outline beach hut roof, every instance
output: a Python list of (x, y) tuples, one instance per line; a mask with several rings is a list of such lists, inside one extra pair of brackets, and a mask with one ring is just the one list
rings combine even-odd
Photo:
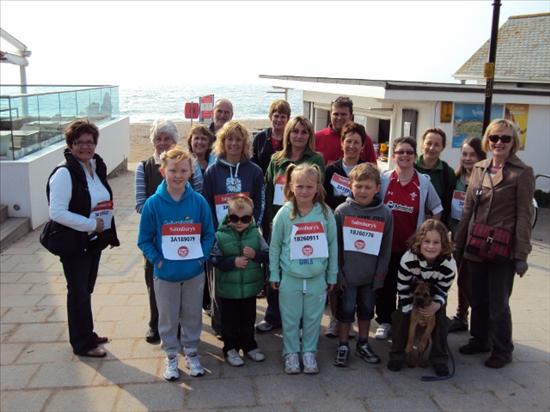
[[(495, 72), (495, 82), (546, 83), (550, 83), (550, 13), (540, 13), (536, 14), (512, 16), (499, 28)], [(488, 60), (490, 40), (487, 40), (453, 75), (456, 80), (471, 80), (484, 81), (484, 65)]]

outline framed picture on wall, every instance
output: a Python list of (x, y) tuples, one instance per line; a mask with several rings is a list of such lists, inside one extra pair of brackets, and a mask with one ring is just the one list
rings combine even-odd
[[(454, 108), (453, 134), (452, 141), (452, 148), (460, 148), (465, 139), (474, 136), (480, 138), (482, 137), (482, 133), (484, 109), (484, 104), (455, 103)], [(504, 117), (504, 106), (500, 104), (496, 104), (491, 106), (491, 120)]]

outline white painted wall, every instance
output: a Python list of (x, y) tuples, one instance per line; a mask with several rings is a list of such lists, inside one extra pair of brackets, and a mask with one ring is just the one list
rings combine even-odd
[[(411, 91), (407, 96), (412, 99), (416, 96), (417, 100), (385, 100), (349, 94), (354, 103), (354, 112), (372, 118), (373, 114), (371, 109), (377, 107), (393, 107), (393, 112), (385, 112), (391, 120), (390, 135), (390, 143), (395, 138), (401, 136), (402, 130), (402, 109), (413, 109), (418, 111), (417, 128), (418, 153), (421, 152), (421, 137), (424, 130), (433, 127), (441, 128), (447, 135), (447, 145), (441, 157), (455, 169), (459, 164), (460, 148), (452, 148), (453, 123), (440, 123), (440, 101), (425, 101), (429, 93)], [(547, 98), (539, 96), (496, 95), (493, 103), (524, 103), (529, 104), (528, 127), (526, 149), (518, 152), (518, 156), (527, 164), (534, 168), (534, 174), (543, 174), (550, 175), (550, 105), (541, 103), (548, 103)], [(319, 91), (304, 91), (304, 99), (314, 102), (317, 107), (328, 106), (339, 95), (332, 93), (323, 93)], [(447, 100), (465, 103), (480, 103), (480, 96), (469, 93), (450, 93)], [(321, 122), (325, 122), (327, 113), (323, 110), (316, 110), (317, 115), (315, 129), (320, 129)], [(546, 191), (550, 191), (550, 180), (541, 178), (537, 182), (537, 188)], [(372, 126), (367, 125), (368, 133), (376, 136), (377, 128), (373, 121)], [(390, 165), (384, 164), (384, 168), (392, 166), (390, 161)], [(450, 97), (458, 97), (455, 101)], [(398, 92), (404, 94), (403, 90)]]
[[(48, 206), (45, 191), (47, 179), (54, 167), (63, 161), (63, 152), (66, 146), (64, 142), (60, 142), (52, 146), (48, 147), (16, 161), (0, 161), (0, 203), (8, 206), (8, 216), (13, 217), (30, 217), (33, 230), (48, 220)], [(129, 157), (129, 118), (127, 117), (98, 125), (101, 134), (98, 141), (97, 152), (106, 162), (108, 173)]]

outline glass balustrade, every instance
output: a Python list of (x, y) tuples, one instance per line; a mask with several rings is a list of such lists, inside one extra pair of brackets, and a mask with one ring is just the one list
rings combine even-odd
[(22, 89), (21, 85), (0, 85), (0, 160), (16, 160), (54, 144), (64, 139), (63, 131), (70, 122), (77, 118), (86, 118), (97, 124), (115, 119), (119, 116), (119, 92), (117, 86), (41, 86), (29, 85)]

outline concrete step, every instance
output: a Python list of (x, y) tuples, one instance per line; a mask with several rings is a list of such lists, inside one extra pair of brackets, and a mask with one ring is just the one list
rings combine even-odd
[(2, 223), (7, 220), (8, 216), (8, 206), (4, 205), (0, 205), (0, 223)]
[(6, 220), (0, 224), (0, 252), (6, 249), (31, 230), (30, 219), (28, 218), (19, 218), (11, 217)]

